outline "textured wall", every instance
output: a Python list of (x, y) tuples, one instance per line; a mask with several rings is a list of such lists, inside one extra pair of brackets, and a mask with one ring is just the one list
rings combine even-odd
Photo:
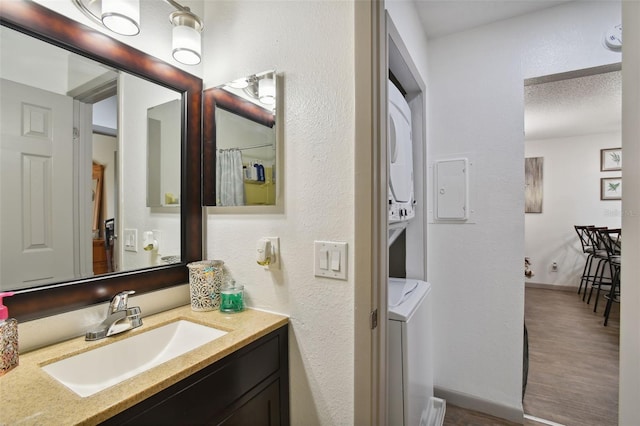
[[(353, 270), (346, 282), (313, 277), (313, 240), (347, 241), (352, 252), (354, 228), (354, 99), (353, 4), (348, 2), (206, 2), (205, 11), (207, 26), (204, 42), (206, 60), (203, 72), (205, 87), (213, 87), (241, 76), (276, 68), (283, 82), (283, 113), (279, 121), (283, 127), (285, 164), (278, 172), (284, 179), (285, 208), (283, 214), (263, 215), (236, 215), (209, 213), (207, 223), (206, 247), (208, 258), (223, 259), (236, 280), (245, 286), (249, 306), (289, 314), (291, 319), (290, 351), (292, 424), (351, 424), (353, 420), (354, 321)], [(258, 239), (265, 236), (280, 236), (282, 270), (266, 271), (256, 264), (255, 246)], [(353, 265), (353, 252), (348, 256)]]

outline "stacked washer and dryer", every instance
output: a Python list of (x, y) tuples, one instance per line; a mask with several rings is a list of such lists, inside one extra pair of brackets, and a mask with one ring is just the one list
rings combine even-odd
[[(427, 282), (415, 279), (399, 278), (388, 278), (388, 426), (423, 426), (442, 425), (444, 418), (445, 404), (443, 400), (433, 397), (433, 382), (431, 285)], [(411, 111), (408, 104), (396, 86), (389, 80), (388, 87), (389, 103), (388, 107), (389, 207), (389, 247), (415, 216)]]

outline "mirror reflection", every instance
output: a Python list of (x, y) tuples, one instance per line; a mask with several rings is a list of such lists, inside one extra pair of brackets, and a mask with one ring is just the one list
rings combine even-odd
[(216, 171), (215, 206), (271, 206), (276, 204), (277, 194), (277, 174), (278, 170), (277, 159), (276, 126), (276, 74), (274, 69), (231, 81), (212, 90), (217, 93), (214, 116), (215, 121)]
[(180, 158), (181, 123), (180, 119), (181, 103), (179, 98), (147, 109), (147, 207), (178, 207), (180, 196), (180, 163), (175, 160)]
[[(159, 209), (147, 206), (147, 114), (157, 106), (175, 103), (181, 109), (181, 94), (148, 81), (114, 69), (4, 27), (0, 27), (0, 219), (0, 291), (22, 289), (109, 273), (145, 268), (163, 263), (163, 258), (173, 262), (180, 262), (180, 209)], [(167, 180), (175, 180), (177, 189), (161, 182), (161, 192), (174, 194), (170, 200), (179, 200), (181, 126), (180, 109), (174, 120), (173, 142), (162, 140), (163, 151), (179, 153), (167, 155), (158, 166), (160, 177), (166, 169)], [(151, 250), (145, 250), (144, 242), (150, 239), (156, 243)]]

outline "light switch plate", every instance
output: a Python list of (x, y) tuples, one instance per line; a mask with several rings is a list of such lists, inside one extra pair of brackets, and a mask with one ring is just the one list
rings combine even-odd
[[(342, 280), (347, 280), (347, 242), (314, 241), (314, 272), (315, 276), (324, 277)], [(332, 269), (338, 265), (338, 270)], [(325, 257), (326, 261), (322, 258)]]
[(137, 229), (124, 229), (124, 251), (136, 252), (138, 251), (137, 244)]

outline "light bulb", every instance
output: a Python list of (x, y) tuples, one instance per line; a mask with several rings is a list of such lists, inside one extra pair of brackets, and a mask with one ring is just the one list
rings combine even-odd
[(101, 19), (103, 24), (110, 30), (116, 33), (129, 36), (136, 35), (140, 32), (140, 21), (139, 0), (102, 0), (102, 6)]
[(259, 81), (259, 90), (258, 90), (260, 102), (269, 105), (273, 105), (275, 102), (276, 93), (275, 90), (275, 83), (274, 79), (270, 78), (264, 78)]
[(239, 78), (228, 83), (228, 87), (229, 86), (236, 89), (242, 89), (247, 88), (249, 84), (247, 78)]
[(171, 14), (170, 19), (174, 26), (173, 31), (173, 56), (175, 60), (187, 65), (195, 65), (201, 62), (201, 36), (202, 24), (197, 16), (188, 11), (178, 11)]

